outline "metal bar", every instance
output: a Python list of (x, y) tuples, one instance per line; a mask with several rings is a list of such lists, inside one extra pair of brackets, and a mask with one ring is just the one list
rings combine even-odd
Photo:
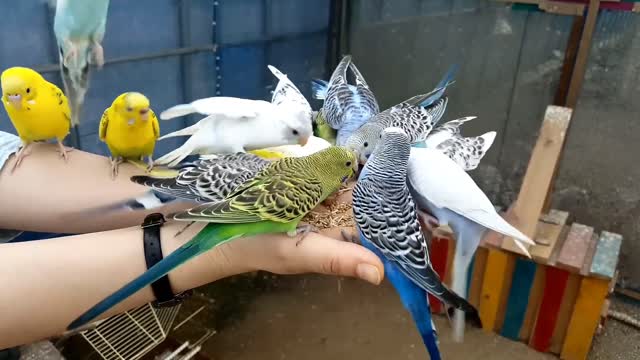
[(182, 321), (173, 328), (173, 331), (177, 330), (179, 328), (194, 317), (196, 315), (200, 312), (205, 309), (205, 306), (202, 306), (188, 316)]
[[(191, 45), (191, 30), (190, 26), (191, 22), (190, 10), (191, 4), (191, 0), (181, 0), (178, 5), (178, 19), (180, 46), (183, 48)], [(194, 100), (193, 98), (191, 85), (193, 83), (190, 70), (191, 60), (189, 56), (180, 56), (180, 73), (183, 99), (183, 103), (188, 103)], [(190, 115), (180, 119), (184, 128), (191, 124), (192, 117), (194, 116)]]
[(183, 350), (189, 346), (189, 341), (187, 341), (184, 343), (162, 360), (173, 360)]
[[(180, 48), (167, 50), (153, 53), (115, 58), (105, 61), (105, 66), (110, 65), (127, 62), (140, 61), (152, 59), (176, 56), (191, 54), (201, 52), (217, 52), (217, 46), (213, 44), (210, 45), (199, 46)], [(33, 69), (41, 73), (47, 73), (59, 71), (59, 64), (46, 64), (44, 65), (34, 66)]]

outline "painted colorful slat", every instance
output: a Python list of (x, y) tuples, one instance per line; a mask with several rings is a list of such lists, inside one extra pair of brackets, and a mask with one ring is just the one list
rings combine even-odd
[(557, 266), (564, 268), (577, 273), (581, 271), (588, 249), (589, 243), (593, 234), (593, 228), (582, 224), (574, 223), (571, 228), (563, 245), (557, 260)]
[(486, 268), (488, 253), (488, 249), (479, 246), (474, 257), (473, 264), (469, 267), (471, 268), (470, 279), (468, 286), (468, 292), (467, 297), (470, 303), (477, 308), (480, 306), (483, 280)]
[[(446, 275), (446, 264), (447, 266), (449, 239), (438, 237), (432, 237), (430, 252), (430, 258), (434, 269), (441, 279), (444, 279)], [(441, 313), (443, 310), (442, 303), (430, 294), (428, 295), (429, 303), (434, 314)]]
[(487, 331), (499, 331), (503, 323), (507, 299), (508, 292), (511, 285), (513, 271), (515, 264), (515, 255), (510, 253), (495, 249), (489, 249), (482, 287), (481, 297), (479, 309), (480, 316), (483, 323), (483, 328)]
[(525, 317), (530, 293), (533, 283), (537, 265), (533, 262), (522, 258), (517, 258), (515, 266), (512, 283), (518, 286), (511, 286), (508, 297), (504, 323), (501, 331), (501, 335), (513, 340), (518, 340), (520, 335), (520, 331)]
[(590, 277), (587, 277), (582, 280), (565, 339), (562, 349), (561, 355), (561, 359), (570, 360), (586, 360), (594, 335), (600, 320), (601, 310), (608, 292), (609, 286), (609, 281)]
[(536, 271), (530, 293), (529, 300), (523, 321), (520, 331), (519, 338), (522, 342), (528, 343), (531, 336), (540, 304), (541, 303), (544, 290), (546, 272), (543, 265), (536, 265)]
[(559, 310), (561, 305), (568, 279), (570, 273), (564, 270), (549, 266), (546, 267), (545, 284), (543, 296), (540, 306), (532, 335), (530, 340), (529, 345), (538, 351), (542, 352), (546, 352), (550, 349), (552, 335), (554, 331)]
[(610, 279), (614, 276), (617, 264), (622, 240), (622, 236), (619, 234), (613, 233), (606, 231), (602, 231), (600, 238), (597, 245), (593, 261), (591, 265), (589, 275), (605, 279)]
[[(544, 207), (545, 200), (553, 179), (557, 163), (560, 157), (573, 109), (551, 105), (547, 107), (538, 138), (532, 152), (518, 197), (515, 202), (513, 211), (517, 219), (516, 223), (519, 230), (529, 237), (534, 237), (538, 221)], [(522, 252), (515, 244), (513, 239), (505, 238), (501, 246), (505, 250), (518, 253)], [(528, 249), (529, 245), (524, 245)]]
[(549, 351), (555, 354), (560, 354), (564, 341), (573, 309), (581, 283), (581, 276), (576, 274), (569, 274), (567, 283), (558, 314), (555, 327), (551, 339), (551, 343)]
[(453, 268), (453, 262), (455, 254), (456, 244), (456, 240), (452, 237), (448, 237), (444, 239), (447, 240), (447, 260), (445, 268), (446, 268), (445, 272), (444, 281), (447, 286), (452, 286)]

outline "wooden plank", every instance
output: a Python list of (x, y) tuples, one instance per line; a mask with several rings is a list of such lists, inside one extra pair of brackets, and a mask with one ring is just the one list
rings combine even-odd
[[(448, 255), (448, 241), (446, 238), (432, 237), (430, 252), (430, 259), (434, 269), (441, 279), (444, 279), (446, 275), (446, 266)], [(432, 313), (437, 314), (443, 311), (442, 303), (436, 298), (429, 294), (429, 301), (432, 311)]]
[(530, 247), (530, 254), (535, 261), (543, 264), (547, 263), (551, 254), (557, 243), (563, 228), (570, 213), (553, 209), (547, 214), (543, 215), (537, 227), (535, 239), (537, 245)]
[(542, 352), (546, 352), (550, 349), (552, 336), (556, 325), (556, 322), (569, 276), (568, 271), (549, 266), (544, 270), (546, 271), (544, 292), (538, 313), (536, 321), (529, 345), (538, 351)]
[(571, 108), (575, 108), (577, 104), (578, 99), (582, 86), (592, 42), (593, 34), (596, 26), (598, 11), (599, 13), (600, 0), (590, 0), (580, 43), (572, 77), (567, 96), (567, 106)]
[(543, 296), (546, 272), (544, 265), (536, 265), (536, 271), (530, 293), (529, 300), (523, 321), (520, 331), (519, 338), (522, 342), (528, 343), (532, 333), (539, 308)]
[[(447, 259), (445, 267), (444, 278), (445, 284), (450, 287), (452, 286), (453, 268), (453, 261), (455, 253), (456, 241), (452, 238), (444, 238), (445, 241), (447, 241)], [(467, 294), (458, 294), (464, 296)]]
[(557, 261), (557, 266), (577, 273), (581, 271), (593, 233), (593, 228), (582, 224), (574, 223), (572, 225), (568, 235), (560, 251)]
[[(550, 105), (547, 108), (538, 139), (531, 155), (521, 188), (513, 210), (516, 217), (519, 230), (529, 237), (534, 237), (538, 220), (542, 212), (547, 192), (551, 185), (551, 181), (555, 170), (555, 164), (559, 159), (571, 117), (572, 109)], [(513, 239), (505, 238), (502, 245), (503, 249), (521, 254), (521, 249), (516, 246)]]
[(600, 319), (601, 310), (608, 292), (609, 285), (608, 281), (594, 278), (587, 277), (582, 280), (565, 339), (562, 349), (561, 358), (568, 360), (585, 360), (587, 356)]
[(519, 286), (511, 286), (507, 302), (507, 308), (505, 314), (505, 319), (501, 331), (501, 335), (513, 340), (519, 340), (520, 332), (525, 316), (537, 266), (534, 262), (521, 258), (517, 258), (513, 275), (513, 282)]
[(551, 343), (549, 351), (555, 354), (560, 354), (567, 331), (573, 308), (580, 288), (581, 276), (574, 274), (570, 274), (567, 283), (558, 314), (555, 327), (551, 339)]
[(592, 267), (592, 262), (594, 258), (596, 249), (598, 243), (599, 235), (594, 232), (590, 241), (582, 268), (581, 267), (580, 274), (583, 276), (589, 276), (591, 265)]
[(569, 3), (558, 1), (545, 0), (541, 0), (539, 4), (539, 8), (544, 11), (550, 13), (562, 15), (576, 16), (580, 16), (584, 13), (585, 5), (578, 3)]
[(515, 255), (489, 248), (485, 272), (483, 279), (480, 305), (479, 310), (484, 330), (492, 332), (497, 331), (501, 328), (504, 318), (507, 296), (511, 283), (513, 271), (515, 264)]
[(592, 276), (607, 279), (613, 278), (617, 266), (622, 240), (622, 236), (619, 234), (613, 233), (603, 230), (599, 239), (589, 273)]
[(485, 248), (479, 247), (476, 252), (473, 262), (471, 272), (470, 281), (469, 281), (467, 298), (470, 303), (477, 308), (480, 306), (481, 299), (482, 285), (483, 280), (485, 272), (488, 254), (488, 250)]

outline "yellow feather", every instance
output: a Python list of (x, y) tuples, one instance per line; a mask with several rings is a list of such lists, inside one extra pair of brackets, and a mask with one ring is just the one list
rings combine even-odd
[(287, 156), (282, 153), (277, 151), (273, 151), (265, 149), (260, 149), (256, 150), (252, 150), (248, 152), (251, 153), (265, 159), (271, 160), (275, 160), (280, 159), (287, 157)]
[(0, 85), (2, 89), (2, 101), (6, 111), (18, 134), (24, 143), (43, 140), (56, 139), (61, 142), (69, 132), (71, 114), (67, 99), (63, 92), (55, 85), (47, 81), (38, 73), (32, 69), (21, 67), (13, 67), (4, 71), (0, 76)]
[(152, 156), (155, 146), (156, 141), (160, 133), (158, 121), (154, 113), (149, 106), (149, 101), (143, 94), (132, 92), (122, 94), (115, 99), (111, 106), (105, 110), (100, 123), (99, 132), (100, 139), (106, 143), (113, 157), (121, 157), (125, 159), (139, 159), (146, 156)]

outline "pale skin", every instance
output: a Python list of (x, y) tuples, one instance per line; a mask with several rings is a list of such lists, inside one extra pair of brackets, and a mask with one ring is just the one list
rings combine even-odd
[[(122, 176), (114, 181), (105, 175), (109, 165), (107, 158), (75, 150), (68, 164), (54, 160), (58, 157), (54, 146), (34, 144), (31, 159), (12, 175), (9, 171), (14, 155), (0, 172), (0, 228), (10, 228), (71, 233), (78, 232), (105, 231), (45, 240), (0, 245), (0, 299), (0, 349), (27, 343), (62, 334), (68, 323), (91, 306), (146, 270), (140, 225), (145, 215), (136, 213), (118, 214), (100, 219), (96, 216), (83, 220), (79, 214), (82, 209), (109, 204), (142, 193), (144, 188), (129, 182), (127, 177), (141, 171), (125, 164), (122, 169)], [(320, 233), (309, 233), (297, 247), (295, 238), (279, 234), (243, 238), (227, 243), (189, 261), (168, 275), (175, 293), (206, 284), (228, 276), (258, 270), (287, 274), (311, 272), (356, 277), (378, 285), (383, 278), (383, 265), (375, 255), (362, 247), (339, 240), (340, 228)], [(161, 228), (162, 249), (166, 256), (194, 236), (204, 225), (196, 223), (178, 236), (174, 235), (185, 224), (171, 221)], [(148, 286), (103, 315), (105, 317), (139, 306), (155, 299)]]

